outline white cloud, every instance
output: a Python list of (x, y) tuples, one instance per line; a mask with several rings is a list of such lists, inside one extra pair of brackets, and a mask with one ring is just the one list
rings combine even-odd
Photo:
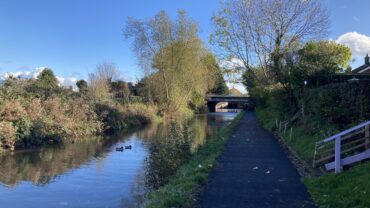
[(337, 40), (338, 43), (345, 45), (349, 47), (351, 51), (353, 56), (359, 58), (363, 58), (368, 53), (370, 53), (370, 37), (356, 32), (349, 32), (340, 36)]
[[(11, 72), (7, 72), (1, 76), (0, 75), (0, 80), (4, 80), (10, 77), (18, 77), (24, 79), (36, 79), (38, 76), (46, 67), (38, 67), (34, 69), (36, 70), (30, 71), (21, 71)], [(77, 80), (78, 82), (78, 78), (73, 76), (67, 77), (56, 76), (57, 79), (59, 83), (59, 86), (68, 87), (73, 87), (71, 88), (75, 91), (77, 91), (78, 87), (76, 85)]]
[(23, 71), (11, 72), (7, 72), (3, 75), (0, 78), (0, 79), (4, 80), (10, 77), (17, 77), (25, 79), (33, 78), (37, 78), (37, 76), (47, 67), (38, 67), (33, 71)]
[(58, 79), (60, 87), (61, 86), (68, 87), (72, 87), (73, 90), (76, 91), (78, 90), (78, 88), (76, 84), (76, 82), (79, 80), (75, 77), (64, 77), (56, 76), (57, 80)]
[(230, 90), (231, 89), (234, 88), (241, 92), (241, 93), (246, 94), (247, 92), (247, 91), (244, 85), (239, 83), (236, 84), (234, 83), (227, 82), (226, 84)]
[(235, 58), (231, 58), (231, 59), (223, 61), (221, 61), (220, 66), (227, 69), (244, 68), (244, 65), (242, 60)]

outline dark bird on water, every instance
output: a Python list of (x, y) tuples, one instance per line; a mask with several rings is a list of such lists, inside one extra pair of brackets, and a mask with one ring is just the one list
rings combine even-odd
[(125, 149), (132, 149), (132, 146), (130, 145), (126, 146), (122, 147), (124, 146), (118, 147), (117, 146), (116, 151), (123, 151)]
[(116, 148), (116, 151), (123, 151), (124, 150), (123, 146)]

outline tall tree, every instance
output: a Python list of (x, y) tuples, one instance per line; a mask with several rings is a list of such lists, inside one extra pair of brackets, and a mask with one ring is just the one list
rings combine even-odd
[(91, 98), (96, 102), (107, 102), (111, 100), (112, 96), (110, 92), (110, 84), (113, 77), (114, 68), (108, 67), (104, 67), (108, 65), (103, 64), (99, 64), (97, 65), (95, 73), (93, 73), (89, 74), (88, 93)]
[(340, 72), (344, 72), (348, 67), (350, 62), (351, 54), (350, 49), (346, 46), (339, 44), (334, 41), (309, 41), (304, 45), (293, 53), (286, 61), (284, 73), (281, 73), (280, 76), (283, 77), (284, 83), (285, 85), (289, 84), (292, 89), (295, 86), (302, 86), (305, 80), (316, 80), (317, 83), (319, 79), (320, 80), (327, 80), (328, 77), (336, 73)]
[(284, 68), (281, 66), (285, 54), (289, 52), (297, 43), (311, 39), (318, 39), (327, 34), (329, 23), (328, 15), (320, 0), (232, 0), (223, 2), (222, 9), (213, 18), (215, 26), (215, 31), (211, 38), (211, 42), (220, 47), (223, 55), (228, 58), (236, 58), (242, 61), (245, 69), (250, 70), (257, 67), (264, 71), (265, 80), (271, 80), (272, 76), (277, 74)]
[(79, 90), (79, 92), (83, 93), (87, 92), (88, 88), (88, 83), (84, 80), (78, 80), (76, 83), (77, 86)]
[(58, 81), (54, 74), (54, 73), (51, 69), (47, 68), (46, 68), (37, 76), (36, 85), (37, 86), (42, 89), (54, 89), (58, 87)]
[(133, 49), (137, 56), (139, 63), (143, 69), (146, 77), (145, 83), (148, 87), (145, 88), (150, 98), (160, 106), (162, 110), (171, 113), (180, 112), (187, 109), (191, 102), (194, 106), (199, 106), (205, 95), (214, 81), (213, 77), (214, 70), (208, 67), (203, 58), (209, 54), (204, 45), (198, 36), (198, 28), (196, 23), (189, 19), (184, 11), (179, 11), (177, 19), (173, 22), (164, 11), (161, 11), (148, 21), (142, 21), (130, 18), (125, 29), (125, 37), (133, 39)]
[(304, 67), (308, 74), (308, 75), (316, 73), (322, 70), (326, 70), (330, 73), (340, 72), (349, 67), (349, 63), (352, 55), (350, 50), (347, 46), (339, 44), (334, 41), (320, 41), (316, 42), (312, 41), (308, 41), (298, 52), (300, 65)]
[(112, 81), (113, 78), (118, 78), (119, 74), (119, 72), (118, 68), (115, 63), (111, 62), (105, 62), (98, 64), (96, 68), (96, 73), (99, 77), (104, 78), (109, 82), (113, 82)]
[(215, 56), (215, 55), (208, 53), (210, 54), (205, 55), (202, 60), (206, 65), (207, 68), (213, 72), (209, 75), (211, 87), (210, 85), (209, 88), (210, 90), (209, 93), (218, 94), (225, 94), (225, 95), (229, 93), (229, 90), (226, 84), (223, 74), (223, 72)]

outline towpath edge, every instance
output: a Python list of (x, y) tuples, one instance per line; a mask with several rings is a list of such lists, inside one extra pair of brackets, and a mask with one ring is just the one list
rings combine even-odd
[(227, 144), (224, 152), (220, 157), (216, 166), (203, 190), (199, 195), (198, 200), (198, 207), (241, 207), (249, 208), (276, 207), (315, 207), (306, 188), (300, 179), (300, 176), (295, 168), (288, 158), (272, 133), (264, 129), (259, 122), (254, 112), (247, 112), (235, 129)]

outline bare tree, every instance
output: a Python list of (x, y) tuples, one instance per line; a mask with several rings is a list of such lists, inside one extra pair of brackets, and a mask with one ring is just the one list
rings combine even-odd
[(223, 2), (222, 8), (213, 18), (216, 30), (211, 37), (211, 41), (222, 49), (222, 55), (227, 58), (236, 58), (242, 61), (246, 70), (258, 67), (264, 70), (265, 77), (269, 76), (267, 71), (269, 66), (276, 66), (282, 59), (282, 54), (289, 52), (293, 47), (302, 42), (309, 40), (319, 39), (323, 37), (327, 34), (329, 26), (329, 18), (326, 10), (320, 0), (229, 0)]
[(118, 68), (115, 63), (111, 62), (105, 62), (98, 64), (96, 68), (96, 75), (102, 78), (104, 78), (109, 82), (111, 82), (113, 78), (118, 78), (119, 74)]
[(88, 93), (91, 98), (96, 102), (105, 102), (110, 101), (112, 96), (111, 97), (110, 90), (110, 85), (107, 79), (99, 76), (96, 74), (91, 73), (87, 76), (89, 76), (88, 80), (89, 82), (88, 89)]
[(111, 92), (110, 94), (111, 87), (111, 83), (113, 78), (117, 78), (119, 76), (119, 72), (117, 67), (114, 63), (110, 62), (104, 62), (97, 65), (95, 73), (90, 73), (89, 75), (88, 84), (88, 92), (91, 97), (97, 102), (103, 102), (110, 101), (112, 97)]

